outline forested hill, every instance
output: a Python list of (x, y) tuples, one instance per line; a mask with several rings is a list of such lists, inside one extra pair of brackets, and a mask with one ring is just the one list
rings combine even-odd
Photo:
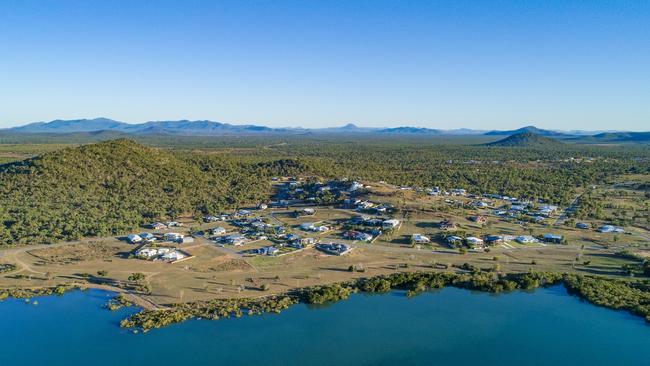
[(271, 174), (291, 173), (301, 166), (294, 161), (246, 162), (240, 158), (236, 161), (226, 156), (207, 156), (166, 151), (143, 146), (129, 140), (121, 139), (48, 153), (20, 162), (0, 166), (0, 217), (4, 225), (0, 225), (0, 244), (37, 243), (76, 239), (82, 236), (96, 236), (121, 234), (151, 220), (175, 217), (181, 213), (193, 213), (197, 215), (267, 198), (270, 186), (266, 177)]
[(554, 139), (529, 132), (524, 132), (512, 135), (498, 141), (487, 144), (489, 146), (514, 147), (539, 147), (546, 146), (561, 145), (562, 143)]

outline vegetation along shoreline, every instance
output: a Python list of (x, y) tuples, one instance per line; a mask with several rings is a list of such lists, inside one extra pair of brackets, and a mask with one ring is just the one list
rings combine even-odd
[(596, 305), (617, 310), (625, 310), (635, 315), (643, 317), (650, 323), (650, 282), (634, 282), (573, 274), (545, 272), (511, 273), (507, 274), (483, 271), (477, 268), (468, 273), (434, 272), (405, 272), (364, 278), (326, 285), (322, 285), (294, 290), (285, 294), (275, 295), (252, 299), (220, 299), (173, 304), (166, 310), (142, 310), (121, 321), (120, 326), (138, 331), (146, 331), (195, 318), (215, 320), (246, 315), (257, 315), (265, 313), (278, 313), (298, 303), (311, 304), (326, 304), (346, 299), (355, 292), (373, 293), (384, 293), (394, 290), (405, 290), (407, 296), (414, 296), (427, 290), (451, 287), (494, 293), (508, 292), (516, 290), (528, 290), (562, 284), (569, 293)]

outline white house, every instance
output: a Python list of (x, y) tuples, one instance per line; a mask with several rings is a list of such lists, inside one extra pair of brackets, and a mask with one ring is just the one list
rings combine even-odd
[(528, 235), (527, 235), (516, 236), (515, 241), (516, 241), (521, 244), (534, 243), (538, 242), (538, 240), (532, 236)]
[(136, 256), (148, 259), (153, 257), (157, 255), (158, 253), (156, 249), (152, 248), (144, 248), (136, 252)]
[(485, 242), (481, 239), (476, 237), (470, 236), (465, 239), (468, 244), (472, 246), (482, 246), (484, 243)]
[(127, 240), (131, 243), (134, 244), (142, 242), (142, 237), (136, 234), (131, 234), (127, 236)]
[(313, 228), (312, 230), (318, 232), (325, 232), (331, 229), (329, 227), (324, 225), (320, 225)]
[(226, 229), (222, 227), (216, 227), (211, 230), (211, 234), (216, 236), (225, 234), (226, 233)]
[(152, 242), (156, 240), (156, 238), (153, 234), (145, 232), (141, 233), (139, 235), (143, 241), (150, 242)]
[(382, 226), (382, 228), (387, 229), (392, 229), (397, 227), (400, 225), (400, 221), (395, 219), (389, 219), (391, 220), (387, 220), (383, 221)]
[(161, 256), (161, 259), (166, 261), (173, 262), (185, 258), (185, 255), (177, 251), (169, 251)]
[(430, 243), (430, 238), (421, 234), (418, 234), (416, 233), (412, 235), (412, 241), (418, 244), (423, 244)]
[(179, 233), (175, 233), (171, 232), (173, 233), (165, 233), (164, 235), (164, 239), (167, 241), (172, 241), (177, 242), (175, 241), (180, 241), (183, 239), (184, 235)]
[(314, 223), (304, 223), (300, 225), (300, 229), (304, 231), (310, 231), (314, 230), (315, 226)]
[(622, 228), (611, 225), (602, 225), (598, 230), (599, 232), (604, 233), (622, 233), (625, 231)]
[(454, 243), (461, 242), (463, 239), (461, 237), (452, 235), (447, 237), (446, 240), (449, 243)]

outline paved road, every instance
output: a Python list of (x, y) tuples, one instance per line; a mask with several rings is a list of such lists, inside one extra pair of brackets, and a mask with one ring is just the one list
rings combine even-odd
[(578, 205), (579, 201), (579, 200), (582, 196), (582, 194), (581, 194), (577, 196), (576, 197), (571, 203), (560, 215), (557, 219), (554, 224), (554, 226), (559, 226), (563, 224), (566, 219), (568, 214), (576, 209)]

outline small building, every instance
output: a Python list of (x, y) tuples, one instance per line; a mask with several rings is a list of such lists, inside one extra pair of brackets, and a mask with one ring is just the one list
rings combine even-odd
[(220, 221), (220, 217), (217, 216), (207, 215), (203, 217), (204, 221), (204, 222), (208, 223), (211, 222), (215, 222)]
[(179, 242), (183, 239), (184, 235), (183, 234), (171, 232), (172, 233), (165, 233), (164, 236), (164, 240), (166, 241)]
[(331, 255), (339, 255), (337, 256), (343, 255), (350, 251), (351, 249), (350, 247), (344, 244), (334, 243), (329, 243), (325, 244), (318, 244), (316, 245), (316, 249), (317, 249)]
[(599, 232), (604, 233), (624, 233), (624, 229), (611, 225), (602, 225), (598, 230)]
[(526, 211), (528, 207), (527, 205), (522, 204), (516, 205), (518, 204), (513, 204), (512, 206), (511, 204), (510, 210), (515, 211), (521, 212), (522, 211)]
[(425, 244), (430, 243), (430, 238), (421, 234), (415, 233), (413, 233), (411, 238), (412, 242), (416, 243), (417, 244)]
[(448, 236), (445, 240), (450, 244), (458, 244), (462, 242), (463, 240), (463, 238), (458, 236), (453, 235), (452, 236)]
[(444, 220), (438, 223), (439, 227), (442, 230), (454, 230), (456, 229), (456, 225), (452, 222), (448, 220)]
[(546, 216), (548, 217), (549, 216), (556, 212), (558, 210), (558, 206), (550, 205), (549, 205), (540, 206), (540, 207), (538, 211), (539, 215)]
[(174, 262), (185, 258), (187, 256), (177, 251), (173, 250), (164, 254), (160, 257), (162, 260), (170, 262)]
[(363, 184), (360, 183), (356, 181), (353, 181), (348, 189), (349, 192), (353, 192), (357, 190), (361, 189), (364, 187)]
[(184, 236), (179, 242), (183, 244), (192, 243), (194, 242), (194, 238), (190, 236)]
[(451, 195), (456, 196), (466, 196), (467, 193), (465, 189), (455, 188), (454, 188), (450, 190), (451, 194)]
[(471, 236), (466, 238), (465, 239), (466, 243), (473, 248), (482, 247), (484, 246), (484, 242), (482, 239), (475, 237)]
[(295, 214), (297, 217), (304, 216), (311, 216), (315, 215), (316, 211), (315, 209), (311, 208), (303, 208), (299, 210), (297, 210), (296, 209)]
[(490, 245), (503, 242), (504, 241), (504, 237), (500, 235), (487, 235), (484, 239), (485, 243), (489, 245)]
[(144, 233), (140, 233), (139, 235), (144, 242), (152, 242), (156, 241), (156, 237), (151, 233), (143, 232)]
[(356, 231), (348, 231), (343, 233), (343, 237), (350, 240), (354, 240), (363, 241), (367, 242), (372, 240), (373, 236), (370, 234), (362, 232)]
[(300, 225), (300, 229), (304, 231), (313, 231), (315, 227), (315, 224), (313, 223), (304, 223)]
[(223, 242), (230, 245), (238, 246), (242, 245), (247, 241), (246, 237), (240, 234), (233, 234), (227, 236), (223, 238)]
[(217, 236), (223, 235), (226, 233), (226, 229), (222, 227), (216, 227), (212, 229), (211, 229), (210, 233), (212, 234), (210, 235)]
[(164, 224), (159, 222), (153, 222), (155, 223), (148, 224), (147, 227), (148, 227), (155, 230), (162, 230), (167, 228), (168, 227)]
[(390, 219), (382, 222), (382, 228), (386, 230), (394, 229), (398, 227), (400, 225), (400, 221), (395, 219)]
[(315, 244), (316, 243), (316, 239), (315, 238), (307, 237), (308, 238), (304, 238), (298, 239), (298, 241), (302, 246), (306, 246)]
[(141, 249), (136, 252), (136, 256), (140, 258), (149, 259), (154, 257), (158, 255), (158, 250), (154, 248), (145, 248)]
[(548, 234), (544, 234), (543, 237), (544, 242), (548, 242), (557, 244), (561, 243), (563, 238), (562, 236), (557, 234), (553, 234), (547, 233)]
[(266, 210), (268, 207), (269, 206), (265, 203), (261, 203), (257, 205), (257, 209), (260, 210)]
[(319, 232), (325, 232), (330, 230), (331, 229), (327, 226), (323, 225), (321, 225), (313, 227), (312, 231)]
[(128, 243), (135, 244), (142, 242), (143, 241), (142, 237), (136, 234), (131, 234), (127, 236)]
[(349, 222), (350, 224), (355, 225), (360, 225), (365, 224), (366, 221), (370, 219), (370, 217), (365, 215), (356, 215), (350, 219)]
[(520, 235), (522, 236), (517, 236), (515, 239), (515, 241), (521, 244), (535, 243), (539, 241), (534, 237), (530, 235)]

